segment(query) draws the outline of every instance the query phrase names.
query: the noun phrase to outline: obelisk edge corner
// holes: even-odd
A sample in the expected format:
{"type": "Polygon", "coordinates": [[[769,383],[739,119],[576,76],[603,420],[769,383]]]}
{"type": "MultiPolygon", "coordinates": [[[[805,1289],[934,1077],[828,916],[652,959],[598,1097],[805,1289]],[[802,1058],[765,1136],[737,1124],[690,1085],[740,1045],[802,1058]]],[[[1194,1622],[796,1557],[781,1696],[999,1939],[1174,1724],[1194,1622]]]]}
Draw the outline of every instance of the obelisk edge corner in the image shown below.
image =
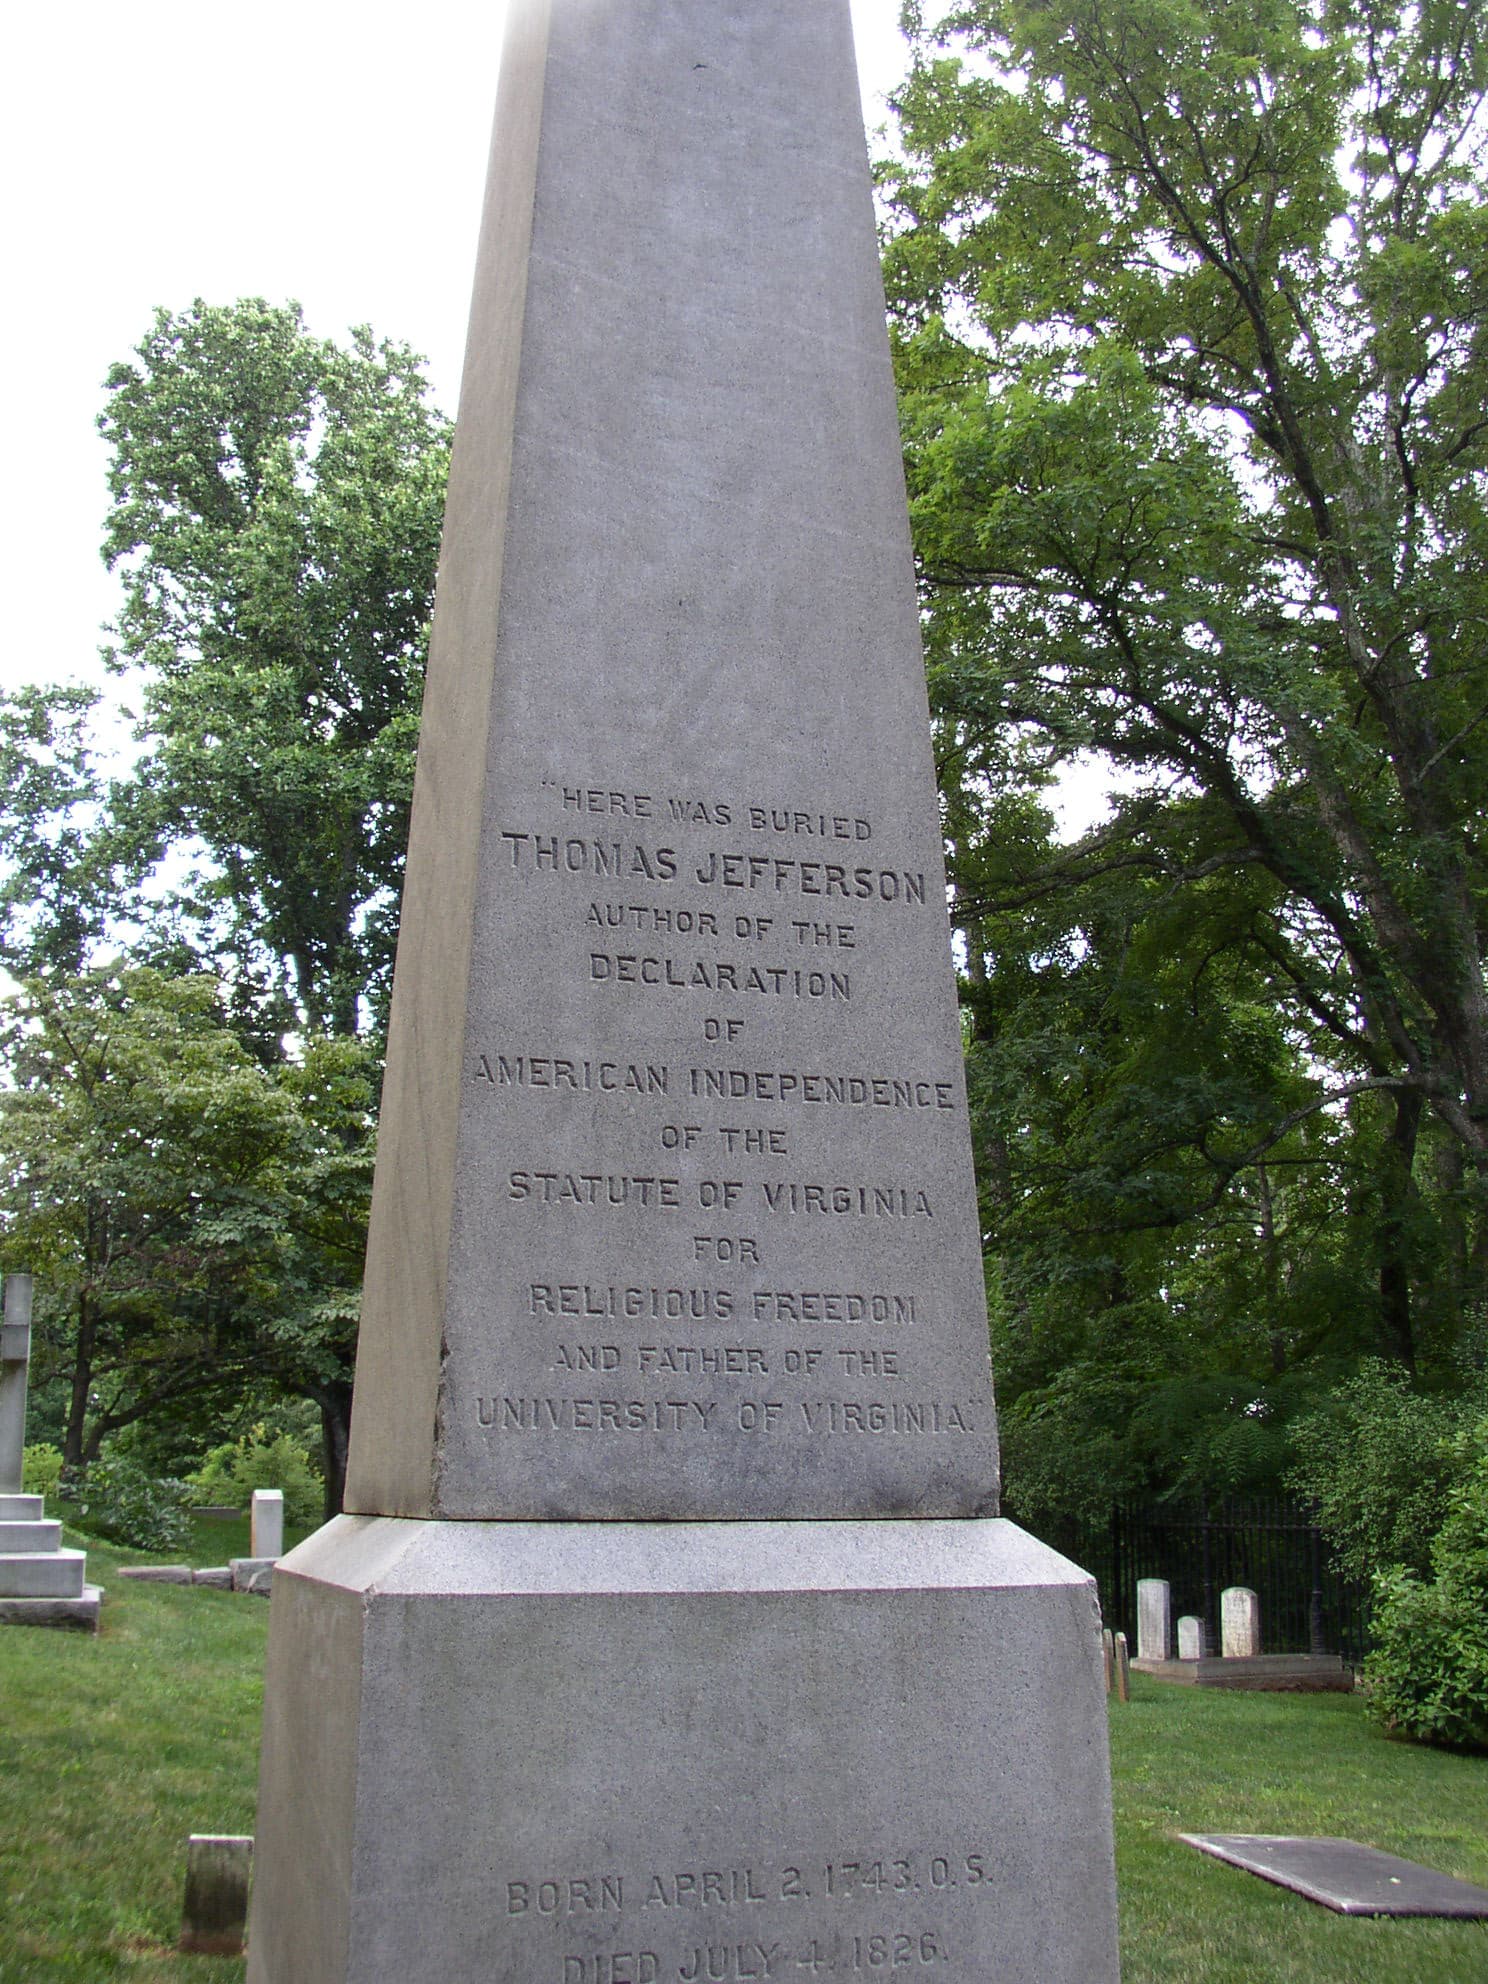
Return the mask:
{"type": "Polygon", "coordinates": [[[476,269],[472,322],[488,328],[467,347],[438,578],[415,783],[358,1347],[356,1391],[344,1506],[359,1513],[414,1516],[435,1514],[449,1239],[453,1214],[460,1091],[465,1060],[472,912],[479,877],[480,823],[487,779],[515,407],[524,341],[527,255],[532,226],[548,35],[549,0],[522,0],[511,9],[503,55],[476,269]]]}

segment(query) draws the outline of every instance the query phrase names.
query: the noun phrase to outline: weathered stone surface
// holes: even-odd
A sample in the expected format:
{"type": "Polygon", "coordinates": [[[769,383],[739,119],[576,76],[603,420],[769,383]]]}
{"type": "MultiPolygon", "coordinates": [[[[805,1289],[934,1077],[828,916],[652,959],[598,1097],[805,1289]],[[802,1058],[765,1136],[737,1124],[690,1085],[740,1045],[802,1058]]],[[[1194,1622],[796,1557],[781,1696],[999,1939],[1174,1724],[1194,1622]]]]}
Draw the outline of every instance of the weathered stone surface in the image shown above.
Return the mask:
{"type": "Polygon", "coordinates": [[[277,1559],[260,1557],[247,1557],[230,1559],[231,1584],[234,1591],[267,1593],[271,1587],[272,1578],[277,1559]]]}
{"type": "Polygon", "coordinates": [[[1353,1673],[1340,1656],[1279,1654],[1228,1658],[1212,1656],[1142,1664],[1142,1671],[1156,1679],[1187,1685],[1247,1691],[1288,1692],[1350,1692],[1355,1686],[1353,1673]]]}
{"type": "Polygon", "coordinates": [[[18,1494],[22,1491],[26,1408],[33,1288],[31,1275],[11,1273],[4,1276],[0,1310],[0,1494],[18,1494]]]}
{"type": "Polygon", "coordinates": [[[995,1508],[995,1445],[979,1245],[923,672],[870,190],[845,1],[522,3],[513,9],[453,466],[424,716],[379,1147],[346,1506],[368,1512],[563,1519],[978,1514],[995,1508]]]}
{"type": "Polygon", "coordinates": [[[189,1837],[182,1923],[178,1946],[183,1953],[232,1956],[241,1954],[248,1908],[253,1846],[253,1836],[193,1835],[189,1837]]]}
{"type": "Polygon", "coordinates": [[[233,1576],[231,1566],[198,1568],[192,1571],[192,1584],[218,1589],[227,1590],[233,1589],[233,1576]]]}
{"type": "Polygon", "coordinates": [[[10,1520],[0,1516],[0,1552],[25,1553],[56,1550],[60,1547],[61,1523],[57,1520],[36,1519],[32,1520],[10,1520]]]}
{"type": "Polygon", "coordinates": [[[12,1273],[4,1277],[0,1327],[0,1622],[97,1628],[100,1592],[84,1584],[86,1553],[60,1547],[61,1523],[44,1517],[44,1497],[23,1492],[25,1423],[33,1293],[32,1276],[12,1273]]]}
{"type": "Polygon", "coordinates": [[[1182,1615],[1177,1622],[1177,1656],[1180,1661],[1195,1661],[1203,1656],[1203,1628],[1201,1620],[1193,1615],[1182,1615]]]}
{"type": "Polygon", "coordinates": [[[1113,1639],[1113,1667],[1114,1689],[1118,1699],[1124,1703],[1130,1700],[1130,1677],[1131,1663],[1127,1638],[1124,1632],[1117,1631],[1113,1639]]]}
{"type": "Polygon", "coordinates": [[[275,1570],[248,1974],[256,1984],[602,1984],[920,1970],[952,1984],[1109,1984],[1116,1976],[1115,1903],[1095,1602],[1084,1574],[995,1519],[995,1443],[975,1199],[900,457],[846,0],[516,0],[511,9],[426,691],[359,1351],[347,1508],[275,1570]]]}
{"type": "Polygon", "coordinates": [[[1258,1595],[1252,1590],[1242,1587],[1230,1587],[1221,1594],[1221,1656],[1228,1659],[1238,1659],[1258,1656],[1261,1652],[1261,1633],[1258,1595]]]}
{"type": "Polygon", "coordinates": [[[1154,1661],[1168,1659],[1171,1649],[1169,1584],[1165,1579],[1147,1578],[1137,1581],[1138,1624],[1137,1629],[1138,1649],[1137,1658],[1142,1661],[1154,1661]]]}
{"type": "Polygon", "coordinates": [[[119,1576],[125,1580],[179,1585],[190,1585],[193,1581],[193,1571],[189,1565],[152,1565],[148,1566],[120,1566],[119,1576]]]}
{"type": "Polygon", "coordinates": [[[1347,1839],[1320,1837],[1179,1834],[1180,1839],[1206,1853],[1277,1884],[1342,1914],[1488,1919],[1488,1889],[1347,1839]]]}
{"type": "Polygon", "coordinates": [[[284,1500],[282,1491],[275,1489],[257,1489],[252,1492],[250,1526],[250,1556],[273,1561],[284,1553],[284,1500]]]}
{"type": "Polygon", "coordinates": [[[60,1549],[50,1553],[17,1552],[0,1554],[0,1598],[76,1598],[82,1595],[86,1553],[76,1549],[60,1549]]]}
{"type": "Polygon", "coordinates": [[[100,1587],[83,1584],[80,1592],[74,1596],[0,1597],[0,1623],[74,1629],[96,1633],[99,1626],[102,1591],[100,1587]]]}
{"type": "Polygon", "coordinates": [[[1097,1610],[1086,1575],[1005,1522],[577,1525],[390,1522],[342,1517],[283,1559],[276,1573],[248,1974],[252,1984],[593,1984],[629,1975],[670,1981],[694,1974],[698,1949],[731,1951],[732,1971],[782,1978],[891,1968],[956,1984],[1082,1984],[1115,1978],[1114,1905],[1097,1610]]]}

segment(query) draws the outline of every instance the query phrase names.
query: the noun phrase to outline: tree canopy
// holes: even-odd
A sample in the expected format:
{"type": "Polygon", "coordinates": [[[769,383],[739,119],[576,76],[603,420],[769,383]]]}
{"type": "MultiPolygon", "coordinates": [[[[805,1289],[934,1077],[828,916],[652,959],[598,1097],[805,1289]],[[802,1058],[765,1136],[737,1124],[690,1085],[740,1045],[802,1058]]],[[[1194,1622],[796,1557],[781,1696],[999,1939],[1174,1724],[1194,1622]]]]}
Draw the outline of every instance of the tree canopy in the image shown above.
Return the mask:
{"type": "Polygon", "coordinates": [[[1488,1237],[1488,1021],[1483,974],[1488,668],[1484,666],[1488,219],[1483,197],[1488,27],[1473,4],[975,0],[933,23],[911,4],[915,65],[898,98],[903,155],[885,177],[892,217],[886,264],[957,901],[979,1042],[982,1166],[1015,1461],[1020,1407],[1048,1431],[1086,1378],[1077,1420],[1122,1449],[1116,1475],[1141,1477],[1140,1420],[1115,1433],[1111,1417],[1186,1377],[1218,1400],[1211,1438],[1255,1448],[1289,1376],[1375,1350],[1445,1382],[1481,1310],[1488,1237]],[[1121,774],[1111,817],[1072,839],[1054,833],[1051,781],[1092,757],[1121,774]]]}
{"type": "Polygon", "coordinates": [[[30,981],[0,1012],[0,1050],[14,1084],[0,1092],[0,1198],[6,1260],[24,1261],[41,1283],[39,1376],[65,1383],[63,1458],[74,1469],[95,1457],[108,1436],[145,1418],[201,1422],[269,1389],[310,1397],[344,1421],[372,1161],[374,1068],[364,1045],[327,1035],[308,1041],[294,1063],[264,1068],[228,1027],[216,982],[133,965],[30,981]]]}
{"type": "Polygon", "coordinates": [[[287,1023],[352,1035],[386,1014],[427,633],[443,508],[449,435],[412,352],[357,329],[347,349],[308,334],[297,307],[252,301],[158,315],[132,361],[111,368],[100,428],[112,451],[105,555],[124,580],[116,656],[142,673],[142,754],[128,794],[140,834],[203,854],[183,904],[202,941],[277,996],[287,1023]]]}
{"type": "Polygon", "coordinates": [[[27,688],[0,700],[0,958],[27,986],[6,1027],[4,1252],[54,1281],[52,1361],[70,1374],[65,1448],[74,1467],[142,1417],[194,1412],[208,1434],[221,1403],[267,1383],[320,1405],[333,1504],[344,1464],[381,1037],[389,991],[450,428],[430,404],[418,359],[360,329],[345,347],[310,335],[297,308],[250,301],[160,313],[131,360],[110,370],[100,426],[112,452],[104,554],[123,582],[113,659],[137,708],[135,760],[109,769],[99,736],[99,695],[85,687],[27,688]]]}

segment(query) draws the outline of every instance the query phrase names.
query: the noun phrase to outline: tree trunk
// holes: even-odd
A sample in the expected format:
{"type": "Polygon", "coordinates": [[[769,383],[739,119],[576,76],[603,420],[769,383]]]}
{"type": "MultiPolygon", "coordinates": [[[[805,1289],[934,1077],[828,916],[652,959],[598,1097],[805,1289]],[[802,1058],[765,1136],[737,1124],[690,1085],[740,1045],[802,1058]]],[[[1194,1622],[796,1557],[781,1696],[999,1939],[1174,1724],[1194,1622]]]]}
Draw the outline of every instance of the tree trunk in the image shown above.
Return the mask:
{"type": "Polygon", "coordinates": [[[1422,1107],[1422,1096],[1412,1089],[1395,1092],[1395,1122],[1381,1154],[1378,1247],[1382,1353],[1414,1374],[1416,1367],[1411,1284],[1411,1216],[1416,1194],[1413,1166],[1422,1107]]]}
{"type": "Polygon", "coordinates": [[[1277,1377],[1284,1376],[1287,1366],[1287,1341],[1283,1326],[1281,1272],[1274,1206],[1269,1174],[1263,1161],[1256,1166],[1259,1201],[1265,1299],[1265,1320],[1272,1373],[1277,1377]]]}
{"type": "Polygon", "coordinates": [[[321,1412],[324,1480],[324,1518],[328,1521],[342,1510],[349,1443],[352,1396],[352,1387],[349,1381],[337,1380],[317,1389],[315,1396],[321,1412]]]}
{"type": "Polygon", "coordinates": [[[85,1288],[78,1298],[78,1330],[73,1362],[69,1407],[63,1442],[64,1471],[69,1475],[75,1475],[85,1463],[85,1432],[98,1322],[95,1298],[85,1288]]]}

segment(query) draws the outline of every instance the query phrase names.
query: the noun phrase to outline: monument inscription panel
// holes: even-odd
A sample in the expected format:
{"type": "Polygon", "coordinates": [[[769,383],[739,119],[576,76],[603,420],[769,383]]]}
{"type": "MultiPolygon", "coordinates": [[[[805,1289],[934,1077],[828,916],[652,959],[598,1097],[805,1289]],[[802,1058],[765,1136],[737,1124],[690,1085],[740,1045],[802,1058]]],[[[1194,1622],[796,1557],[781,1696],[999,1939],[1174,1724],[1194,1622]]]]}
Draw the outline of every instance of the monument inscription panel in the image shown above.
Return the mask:
{"type": "Polygon", "coordinates": [[[541,777],[526,806],[506,808],[488,913],[502,935],[488,974],[473,974],[444,1382],[445,1508],[453,1509],[454,1481],[542,1480],[541,1513],[572,1506],[600,1479],[616,1513],[699,1513],[710,1476],[771,1480],[815,1513],[894,1511],[987,1482],[992,1415],[975,1258],[947,1277],[960,1235],[974,1228],[954,1009],[927,1030],[914,961],[947,945],[939,849],[891,838],[863,801],[815,811],[735,797],[667,798],[630,781],[600,787],[541,777]]]}

